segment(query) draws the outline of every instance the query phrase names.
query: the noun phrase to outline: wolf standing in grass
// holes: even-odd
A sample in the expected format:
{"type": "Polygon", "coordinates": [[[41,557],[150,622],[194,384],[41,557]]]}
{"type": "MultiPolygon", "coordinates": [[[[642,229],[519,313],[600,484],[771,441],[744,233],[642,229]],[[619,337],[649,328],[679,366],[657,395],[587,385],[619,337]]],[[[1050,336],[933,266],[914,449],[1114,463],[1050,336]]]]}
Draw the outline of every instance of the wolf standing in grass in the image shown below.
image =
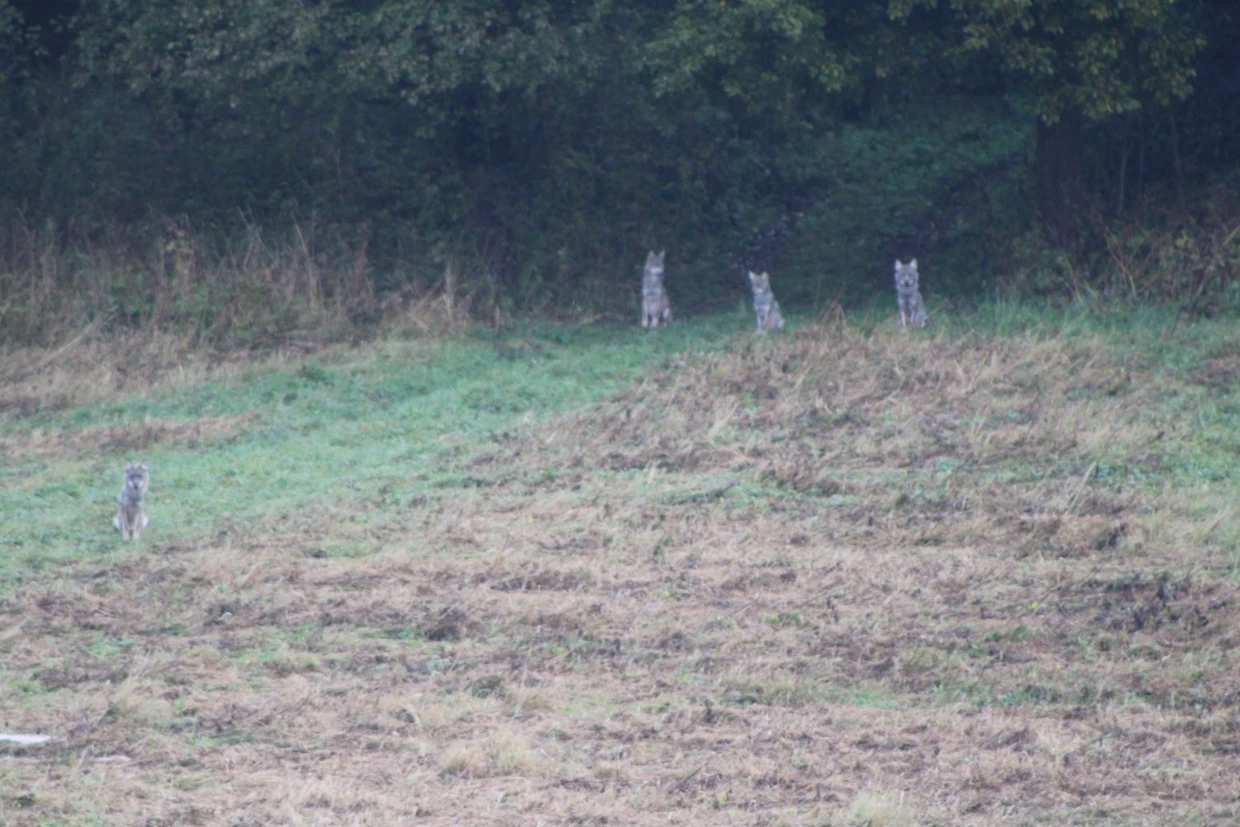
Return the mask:
{"type": "Polygon", "coordinates": [[[763,333],[768,330],[782,327],[784,322],[778,301],[774,298],[770,285],[769,274],[765,271],[759,275],[750,270],[748,276],[753,292],[753,303],[756,316],[757,333],[763,333]]]}
{"type": "Polygon", "coordinates": [[[644,267],[642,285],[642,328],[655,327],[668,324],[671,319],[670,302],[663,286],[664,260],[665,251],[656,254],[650,250],[644,267]]]}
{"type": "Polygon", "coordinates": [[[123,487],[118,499],[118,510],[113,522],[115,527],[121,532],[123,540],[139,539],[143,530],[149,522],[144,510],[144,499],[149,480],[149,471],[146,462],[135,464],[126,461],[123,487]]]}
{"type": "Polygon", "coordinates": [[[895,279],[899,313],[899,325],[902,329],[906,327],[906,323],[910,323],[917,327],[924,327],[926,323],[926,315],[923,301],[919,289],[919,276],[915,257],[907,264],[895,260],[895,279]]]}

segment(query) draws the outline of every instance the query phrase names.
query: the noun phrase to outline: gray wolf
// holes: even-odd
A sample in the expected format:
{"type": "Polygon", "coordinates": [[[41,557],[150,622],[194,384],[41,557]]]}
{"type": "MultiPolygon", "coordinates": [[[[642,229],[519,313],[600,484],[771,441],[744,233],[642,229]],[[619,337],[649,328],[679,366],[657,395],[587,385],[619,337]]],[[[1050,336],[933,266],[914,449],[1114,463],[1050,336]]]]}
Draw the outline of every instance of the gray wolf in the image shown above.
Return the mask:
{"type": "Polygon", "coordinates": [[[762,333],[768,330],[782,327],[784,323],[779,303],[774,297],[770,285],[769,274],[765,271],[760,274],[749,271],[748,276],[753,292],[753,303],[756,316],[757,332],[762,333]]]}
{"type": "Polygon", "coordinates": [[[643,272],[642,289],[642,328],[656,327],[670,323],[671,317],[670,302],[663,285],[664,263],[665,251],[656,254],[651,250],[647,257],[643,272]]]}
{"type": "Polygon", "coordinates": [[[895,278],[899,315],[899,325],[903,330],[908,322],[920,328],[926,325],[926,315],[923,301],[919,289],[919,276],[915,257],[907,264],[895,260],[895,278]]]}
{"type": "Polygon", "coordinates": [[[148,522],[144,509],[144,498],[149,482],[149,469],[145,462],[136,464],[126,461],[122,491],[118,497],[118,511],[113,521],[114,525],[122,534],[122,540],[139,539],[148,522]]]}

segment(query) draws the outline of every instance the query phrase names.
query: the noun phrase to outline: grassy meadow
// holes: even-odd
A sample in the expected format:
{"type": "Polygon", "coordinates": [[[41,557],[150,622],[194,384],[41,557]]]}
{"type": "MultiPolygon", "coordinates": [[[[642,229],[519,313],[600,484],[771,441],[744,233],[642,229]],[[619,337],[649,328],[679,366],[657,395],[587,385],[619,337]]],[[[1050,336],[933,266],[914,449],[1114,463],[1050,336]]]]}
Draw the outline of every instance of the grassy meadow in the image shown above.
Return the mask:
{"type": "Polygon", "coordinates": [[[1235,651],[1240,640],[1240,394],[1240,329],[1230,317],[1194,321],[1153,310],[1104,312],[997,304],[933,316],[926,331],[897,331],[892,308],[792,320],[787,330],[755,338],[747,313],[692,318],[651,333],[629,325],[536,325],[251,356],[204,353],[171,339],[109,340],[85,332],[56,350],[0,353],[0,733],[52,735],[42,746],[0,743],[0,823],[7,825],[625,824],[850,825],[1224,824],[1240,820],[1240,719],[1235,651]],[[149,527],[141,541],[124,545],[110,525],[125,459],[150,462],[149,527]]]}

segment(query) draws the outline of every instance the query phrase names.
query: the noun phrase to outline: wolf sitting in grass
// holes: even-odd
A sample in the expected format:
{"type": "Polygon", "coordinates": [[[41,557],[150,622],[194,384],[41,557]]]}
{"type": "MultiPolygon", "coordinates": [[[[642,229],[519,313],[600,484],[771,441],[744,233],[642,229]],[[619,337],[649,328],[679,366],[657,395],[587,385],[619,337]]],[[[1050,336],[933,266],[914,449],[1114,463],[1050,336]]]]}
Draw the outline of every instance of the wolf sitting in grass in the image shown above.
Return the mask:
{"type": "Polygon", "coordinates": [[[785,324],[778,301],[774,298],[770,285],[769,274],[765,271],[760,274],[749,271],[748,276],[753,292],[753,303],[756,316],[757,333],[763,333],[771,329],[780,328],[785,324]]]}
{"type": "Polygon", "coordinates": [[[118,499],[118,511],[113,521],[116,528],[121,532],[123,540],[139,539],[148,522],[144,509],[144,499],[149,481],[149,471],[146,462],[135,464],[126,461],[123,487],[118,499]]]}
{"type": "Polygon", "coordinates": [[[644,267],[642,285],[642,328],[655,327],[668,324],[671,320],[670,302],[663,285],[664,263],[665,251],[656,254],[650,250],[644,267]]]}
{"type": "Polygon", "coordinates": [[[895,260],[895,278],[899,315],[899,327],[903,329],[908,322],[917,327],[924,327],[926,323],[926,315],[923,301],[919,289],[919,276],[915,257],[907,264],[895,260]]]}

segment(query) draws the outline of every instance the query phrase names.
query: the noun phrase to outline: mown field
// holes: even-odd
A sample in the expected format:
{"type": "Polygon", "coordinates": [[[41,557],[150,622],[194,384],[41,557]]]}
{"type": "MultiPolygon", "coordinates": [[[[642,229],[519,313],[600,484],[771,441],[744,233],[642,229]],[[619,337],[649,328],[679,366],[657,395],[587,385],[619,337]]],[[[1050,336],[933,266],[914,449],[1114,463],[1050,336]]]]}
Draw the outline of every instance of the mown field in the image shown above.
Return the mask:
{"type": "Polygon", "coordinates": [[[179,350],[175,342],[76,341],[53,353],[3,353],[0,368],[0,733],[52,735],[43,746],[0,744],[0,822],[6,825],[531,824],[690,825],[1222,824],[1240,821],[1240,671],[1233,662],[1239,637],[1240,329],[1231,318],[1194,322],[1150,312],[1109,315],[994,306],[902,335],[889,313],[805,320],[760,339],[740,313],[686,321],[653,333],[625,326],[542,326],[245,358],[179,350]],[[110,524],[125,459],[151,462],[150,527],[140,543],[122,544],[110,524]]]}

